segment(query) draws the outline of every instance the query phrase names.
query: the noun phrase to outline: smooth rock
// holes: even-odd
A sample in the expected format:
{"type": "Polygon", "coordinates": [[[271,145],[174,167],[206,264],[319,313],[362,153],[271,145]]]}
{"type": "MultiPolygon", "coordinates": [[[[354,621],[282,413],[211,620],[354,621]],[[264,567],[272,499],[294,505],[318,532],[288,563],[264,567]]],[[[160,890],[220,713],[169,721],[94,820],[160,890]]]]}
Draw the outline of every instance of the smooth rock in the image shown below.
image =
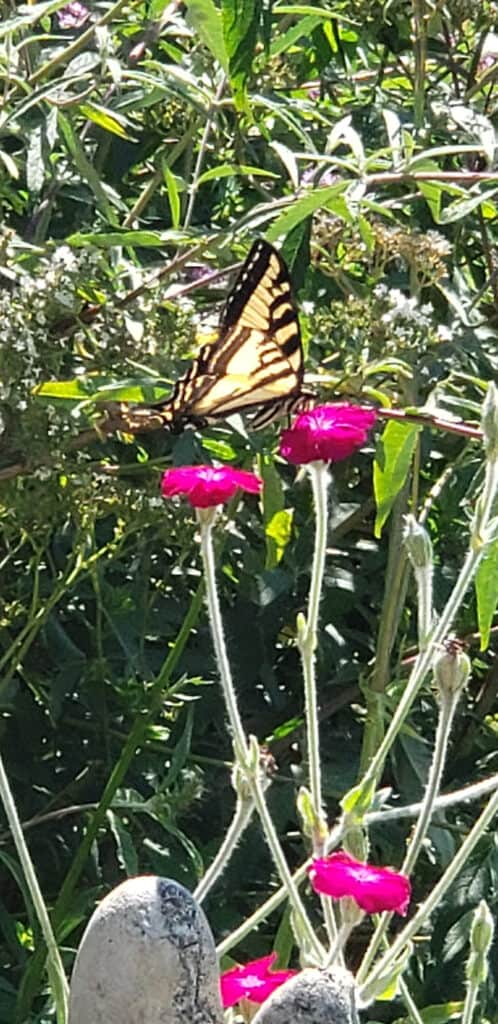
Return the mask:
{"type": "Polygon", "coordinates": [[[355,1003],[355,983],[353,975],[348,971],[338,966],[327,970],[306,968],[275,991],[264,1003],[253,1019],[252,1024],[359,1024],[355,1003]]]}
{"type": "Polygon", "coordinates": [[[204,914],[190,893],[177,882],[156,876],[141,876],[122,883],[105,898],[93,915],[82,938],[72,974],[70,993],[69,1024],[223,1024],[223,1015],[219,992],[219,971],[213,938],[204,914]]]}

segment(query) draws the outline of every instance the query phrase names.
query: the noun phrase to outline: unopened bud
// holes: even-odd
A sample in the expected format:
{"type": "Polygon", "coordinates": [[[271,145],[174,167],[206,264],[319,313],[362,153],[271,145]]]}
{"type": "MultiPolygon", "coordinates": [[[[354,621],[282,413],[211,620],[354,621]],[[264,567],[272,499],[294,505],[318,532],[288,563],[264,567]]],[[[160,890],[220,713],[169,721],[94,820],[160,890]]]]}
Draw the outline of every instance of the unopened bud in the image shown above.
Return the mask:
{"type": "Polygon", "coordinates": [[[322,813],[316,809],[310,791],[304,786],[299,789],[296,803],[298,812],[302,822],[304,834],[311,838],[313,842],[313,847],[316,857],[318,848],[324,844],[328,833],[327,825],[324,817],[322,813]]]}
{"type": "Polygon", "coordinates": [[[232,786],[240,800],[245,803],[251,802],[252,798],[251,787],[246,774],[239,762],[235,762],[231,776],[231,780],[232,786]]]}
{"type": "Polygon", "coordinates": [[[370,985],[366,985],[361,994],[361,999],[363,1006],[376,999],[386,1001],[392,1001],[398,993],[400,981],[406,969],[408,963],[413,953],[413,944],[408,942],[394,962],[392,960],[384,971],[376,977],[375,981],[370,985]]]}
{"type": "Polygon", "coordinates": [[[436,682],[440,689],[441,693],[447,695],[459,693],[467,683],[471,670],[471,663],[469,657],[464,651],[461,643],[455,638],[449,638],[445,641],[443,653],[439,654],[434,663],[434,674],[436,682]]]}
{"type": "Polygon", "coordinates": [[[432,567],[433,559],[433,552],[432,543],[428,533],[424,527],[418,523],[414,516],[410,514],[405,517],[404,536],[404,540],[409,558],[415,570],[420,569],[424,569],[432,567]]]}
{"type": "Polygon", "coordinates": [[[482,408],[481,423],[484,439],[484,446],[487,457],[491,459],[498,459],[498,391],[493,381],[489,382],[486,395],[482,408]]]}
{"type": "Polygon", "coordinates": [[[494,931],[494,921],[487,904],[485,900],[481,900],[475,912],[472,924],[471,933],[471,948],[476,952],[485,955],[487,955],[493,939],[494,931]]]}
{"type": "Polygon", "coordinates": [[[251,775],[256,776],[258,773],[260,761],[260,749],[257,737],[252,734],[249,736],[248,747],[248,754],[246,763],[251,775]]]}

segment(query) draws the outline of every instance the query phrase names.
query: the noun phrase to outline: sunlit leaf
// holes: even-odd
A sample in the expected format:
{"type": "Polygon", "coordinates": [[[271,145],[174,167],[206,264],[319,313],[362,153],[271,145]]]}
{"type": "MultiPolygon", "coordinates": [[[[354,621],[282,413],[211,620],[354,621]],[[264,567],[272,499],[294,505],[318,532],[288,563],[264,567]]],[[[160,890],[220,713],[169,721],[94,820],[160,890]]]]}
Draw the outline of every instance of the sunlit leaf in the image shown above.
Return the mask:
{"type": "Polygon", "coordinates": [[[262,11],[262,0],[221,0],[223,35],[225,46],[229,61],[229,73],[237,104],[241,108],[245,103],[245,84],[251,68],[257,39],[257,33],[262,11]]]}
{"type": "Polygon", "coordinates": [[[91,121],[106,131],[116,135],[121,138],[131,140],[132,136],[127,129],[128,123],[124,118],[94,103],[85,102],[80,105],[80,112],[91,121]]]}
{"type": "Polygon", "coordinates": [[[115,246],[125,246],[156,247],[164,245],[164,238],[163,233],[143,230],[124,230],[118,231],[97,233],[93,232],[77,232],[68,236],[67,243],[75,248],[85,248],[90,245],[105,249],[115,246]]]}
{"type": "Polygon", "coordinates": [[[200,175],[198,182],[198,186],[208,181],[220,178],[233,176],[239,174],[262,176],[279,180],[279,175],[263,168],[247,165],[225,164],[212,168],[200,175]]]}
{"type": "Polygon", "coordinates": [[[386,426],[378,442],[374,467],[374,491],[377,509],[375,525],[375,535],[379,537],[396,498],[404,485],[409,473],[417,440],[421,427],[417,424],[389,421],[386,426]]]}
{"type": "Polygon", "coordinates": [[[268,230],[266,234],[268,241],[272,242],[278,239],[281,235],[285,235],[298,224],[320,208],[325,208],[346,220],[351,220],[351,215],[346,202],[342,194],[349,183],[341,182],[335,185],[323,188],[319,188],[307,195],[293,202],[288,209],[277,218],[268,230]]]}
{"type": "Polygon", "coordinates": [[[180,211],[181,211],[179,190],[176,177],[172,172],[166,162],[163,162],[163,172],[166,184],[170,209],[172,225],[176,230],[180,223],[180,211]]]}
{"type": "Polygon", "coordinates": [[[485,650],[489,647],[490,631],[498,604],[498,538],[489,544],[478,568],[475,580],[475,586],[477,602],[478,626],[481,638],[481,650],[485,650]]]}
{"type": "Polygon", "coordinates": [[[225,44],[221,14],[212,0],[186,0],[187,16],[187,21],[196,32],[226,73],[229,71],[229,58],[225,44]]]}

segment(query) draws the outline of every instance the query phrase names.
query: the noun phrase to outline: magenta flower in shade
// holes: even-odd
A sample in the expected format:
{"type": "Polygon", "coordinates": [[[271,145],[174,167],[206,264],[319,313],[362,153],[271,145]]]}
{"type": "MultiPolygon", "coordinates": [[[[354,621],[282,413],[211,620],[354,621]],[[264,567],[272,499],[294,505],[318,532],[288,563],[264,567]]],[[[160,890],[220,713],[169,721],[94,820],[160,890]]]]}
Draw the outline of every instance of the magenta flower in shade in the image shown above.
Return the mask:
{"type": "Polygon", "coordinates": [[[228,466],[215,467],[207,465],[185,466],[170,469],[164,472],[161,481],[161,490],[163,497],[167,498],[179,495],[184,495],[194,508],[206,508],[222,504],[228,500],[240,489],[250,493],[258,494],[262,486],[262,480],[251,472],[235,469],[228,466]]]}
{"type": "Polygon", "coordinates": [[[402,916],[406,914],[411,895],[411,884],[407,877],[389,868],[376,867],[358,861],[345,852],[336,852],[325,858],[314,860],[307,870],[312,887],[318,893],[328,895],[333,898],[352,897],[359,907],[368,913],[375,913],[383,911],[395,911],[402,916]]]}
{"type": "Polygon", "coordinates": [[[282,432],[280,443],[280,454],[293,464],[304,464],[316,461],[339,461],[346,458],[365,443],[369,429],[373,426],[377,416],[376,410],[352,405],[346,402],[334,405],[319,406],[298,416],[290,428],[282,432]]]}
{"type": "Polygon", "coordinates": [[[68,3],[57,12],[57,17],[60,29],[80,28],[90,16],[88,8],[77,0],[73,0],[73,2],[68,3]]]}
{"type": "Polygon", "coordinates": [[[244,998],[256,1003],[261,1004],[282,984],[298,972],[294,970],[286,970],[271,972],[270,968],[277,958],[277,953],[274,952],[266,957],[250,962],[243,966],[233,968],[224,973],[220,979],[222,1005],[224,1009],[231,1007],[244,998]]]}

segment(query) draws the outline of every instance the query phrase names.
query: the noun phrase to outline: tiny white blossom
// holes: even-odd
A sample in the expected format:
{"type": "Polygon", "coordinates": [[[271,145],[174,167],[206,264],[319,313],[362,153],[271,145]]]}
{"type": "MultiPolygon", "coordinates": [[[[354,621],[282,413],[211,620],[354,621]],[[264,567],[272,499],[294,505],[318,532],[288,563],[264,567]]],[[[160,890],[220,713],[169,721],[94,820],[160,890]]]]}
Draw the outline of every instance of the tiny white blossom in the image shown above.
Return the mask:
{"type": "Polygon", "coordinates": [[[68,245],[64,245],[57,247],[53,255],[54,261],[63,265],[68,270],[72,270],[76,269],[78,262],[77,258],[75,254],[68,245]]]}
{"type": "Polygon", "coordinates": [[[315,309],[315,303],[308,300],[304,300],[301,304],[301,308],[304,314],[308,316],[313,314],[315,309]]]}
{"type": "Polygon", "coordinates": [[[47,480],[51,477],[52,473],[51,469],[46,466],[38,466],[33,472],[33,476],[37,479],[43,482],[47,480]]]}

